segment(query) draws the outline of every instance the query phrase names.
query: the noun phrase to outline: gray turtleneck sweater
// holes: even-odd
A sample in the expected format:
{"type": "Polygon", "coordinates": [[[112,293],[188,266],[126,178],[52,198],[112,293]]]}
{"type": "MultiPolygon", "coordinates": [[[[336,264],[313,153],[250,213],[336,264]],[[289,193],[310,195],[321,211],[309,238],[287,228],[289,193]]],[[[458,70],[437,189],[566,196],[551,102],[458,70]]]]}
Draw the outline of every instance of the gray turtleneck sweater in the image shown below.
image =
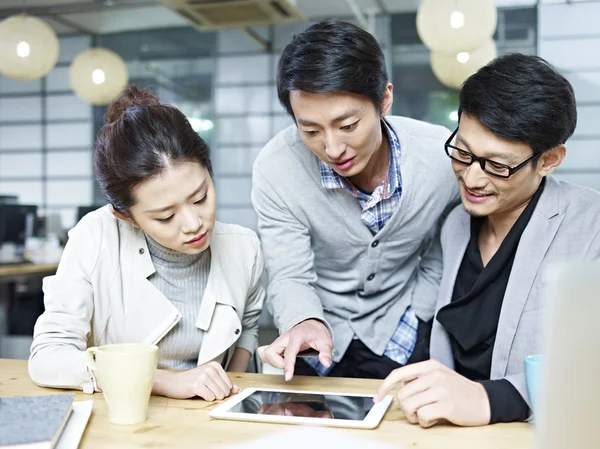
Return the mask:
{"type": "Polygon", "coordinates": [[[209,275],[211,258],[210,249],[196,255],[185,254],[167,248],[154,241],[151,237],[146,236],[149,250],[156,272],[147,279],[165,296],[169,299],[182,315],[181,319],[174,328],[170,330],[158,344],[159,350],[158,369],[188,370],[196,367],[204,332],[196,327],[195,323],[197,318],[209,275]]]}

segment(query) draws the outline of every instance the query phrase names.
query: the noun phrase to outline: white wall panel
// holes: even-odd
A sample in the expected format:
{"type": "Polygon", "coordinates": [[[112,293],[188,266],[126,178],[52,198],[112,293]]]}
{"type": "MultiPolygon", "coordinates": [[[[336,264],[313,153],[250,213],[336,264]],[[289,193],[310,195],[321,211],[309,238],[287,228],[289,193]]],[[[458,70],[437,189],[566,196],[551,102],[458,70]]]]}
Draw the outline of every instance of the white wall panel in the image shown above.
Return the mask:
{"type": "Polygon", "coordinates": [[[41,91],[41,80],[36,80],[26,81],[16,80],[0,75],[0,94],[28,93],[37,93],[41,91]]]}
{"type": "Polygon", "coordinates": [[[250,195],[251,189],[251,177],[243,178],[221,178],[216,180],[216,184],[217,204],[222,206],[233,205],[251,205],[250,195]]]}
{"type": "Polygon", "coordinates": [[[0,153],[0,177],[6,178],[27,177],[42,177],[42,153],[26,153],[22,154],[14,153],[4,154],[0,153]]]}
{"type": "Polygon", "coordinates": [[[71,205],[75,206],[80,205],[87,205],[92,203],[93,185],[91,178],[90,180],[75,181],[63,180],[65,181],[53,180],[47,181],[47,200],[49,206],[58,205],[71,205]]]}
{"type": "Polygon", "coordinates": [[[49,149],[58,148],[56,149],[67,148],[92,148],[93,137],[92,122],[89,123],[59,124],[51,124],[47,125],[47,145],[49,149]]]}
{"type": "Polygon", "coordinates": [[[238,145],[242,146],[251,145],[264,145],[270,138],[270,132],[271,118],[267,116],[266,117],[256,116],[249,116],[240,118],[221,118],[217,119],[215,125],[217,132],[217,141],[218,145],[238,145]]]}
{"type": "Polygon", "coordinates": [[[262,114],[270,112],[272,90],[272,86],[253,86],[251,87],[220,87],[215,90],[215,109],[217,114],[262,114]]]}
{"type": "Polygon", "coordinates": [[[47,98],[47,120],[63,120],[74,119],[79,120],[81,119],[92,120],[92,106],[75,95],[49,95],[47,98]]]}
{"type": "Polygon", "coordinates": [[[547,60],[557,67],[567,72],[572,71],[587,70],[591,69],[600,70],[600,56],[600,37],[587,39],[583,38],[563,40],[541,40],[539,43],[539,55],[547,60]]]}
{"type": "Polygon", "coordinates": [[[47,174],[49,177],[68,176],[92,176],[92,151],[70,152],[58,152],[54,153],[50,152],[47,155],[47,174]]]}
{"type": "Polygon", "coordinates": [[[257,231],[257,217],[253,208],[250,206],[245,208],[222,208],[217,211],[217,219],[223,222],[237,224],[257,231]]]}
{"type": "Polygon", "coordinates": [[[600,17],[600,2],[593,2],[576,5],[571,5],[567,4],[544,7],[540,8],[539,15],[539,35],[541,38],[554,37],[563,37],[587,35],[600,35],[600,31],[598,27],[598,20],[600,17]]]}
{"type": "Polygon", "coordinates": [[[10,126],[4,125],[6,126],[0,126],[0,150],[26,150],[31,149],[36,150],[40,150],[42,146],[42,128],[40,125],[10,126]]]}
{"type": "Polygon", "coordinates": [[[217,62],[216,77],[215,81],[217,86],[221,84],[238,84],[242,85],[248,83],[266,82],[272,79],[270,60],[270,55],[254,55],[252,56],[237,56],[233,57],[225,56],[218,58],[217,62]]]}
{"type": "Polygon", "coordinates": [[[33,204],[38,205],[42,203],[43,187],[41,180],[39,181],[0,181],[0,194],[5,195],[17,195],[20,203],[27,204],[33,204]]]}
{"type": "Polygon", "coordinates": [[[42,98],[39,96],[29,96],[27,97],[18,97],[0,98],[0,122],[42,121],[42,98]]]}
{"type": "Polygon", "coordinates": [[[577,127],[574,136],[600,136],[600,106],[580,106],[578,109],[577,127]]]}

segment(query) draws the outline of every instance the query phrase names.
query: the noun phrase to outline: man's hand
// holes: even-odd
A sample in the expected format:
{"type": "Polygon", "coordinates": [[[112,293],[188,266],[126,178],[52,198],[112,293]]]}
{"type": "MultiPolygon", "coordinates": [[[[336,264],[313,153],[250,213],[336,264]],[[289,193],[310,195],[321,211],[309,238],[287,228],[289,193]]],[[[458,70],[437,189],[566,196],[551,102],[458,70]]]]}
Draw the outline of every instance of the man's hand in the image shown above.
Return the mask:
{"type": "Polygon", "coordinates": [[[216,362],[211,362],[187,371],[177,372],[173,372],[162,370],[156,372],[153,390],[153,394],[164,396],[177,399],[185,399],[195,397],[199,397],[210,402],[223,399],[231,394],[239,393],[240,389],[235,385],[231,381],[221,365],[216,362]]]}
{"type": "Polygon", "coordinates": [[[298,324],[277,338],[271,345],[258,348],[258,353],[263,362],[267,363],[275,368],[284,370],[285,380],[288,381],[292,379],[294,372],[295,363],[298,352],[311,348],[316,349],[319,353],[318,357],[321,364],[327,367],[331,366],[333,343],[330,333],[327,328],[321,321],[314,319],[309,319],[298,324]]]}
{"type": "Polygon", "coordinates": [[[419,424],[425,428],[433,426],[440,420],[446,420],[456,425],[463,426],[478,426],[490,424],[490,406],[487,394],[483,386],[479,383],[471,381],[433,359],[423,362],[406,366],[395,370],[386,378],[378,390],[374,399],[377,403],[393,388],[400,383],[404,384],[397,393],[397,399],[401,409],[410,423],[419,424]]]}

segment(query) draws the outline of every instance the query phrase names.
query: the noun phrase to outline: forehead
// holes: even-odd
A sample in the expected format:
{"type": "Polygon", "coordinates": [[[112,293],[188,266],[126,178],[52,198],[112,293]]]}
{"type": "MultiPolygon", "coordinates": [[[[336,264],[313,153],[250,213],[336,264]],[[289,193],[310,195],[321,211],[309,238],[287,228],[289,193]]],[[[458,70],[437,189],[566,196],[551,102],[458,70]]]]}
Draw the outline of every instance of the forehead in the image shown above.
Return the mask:
{"type": "Polygon", "coordinates": [[[321,93],[314,93],[297,90],[290,91],[290,102],[296,119],[318,123],[326,123],[351,111],[355,111],[360,114],[368,112],[376,113],[376,110],[370,99],[361,95],[345,92],[321,93]]]}
{"type": "Polygon", "coordinates": [[[512,142],[496,135],[486,127],[475,117],[463,114],[461,117],[459,126],[455,141],[456,146],[467,149],[477,156],[495,159],[502,159],[512,161],[519,161],[524,158],[531,156],[533,150],[527,143],[519,142],[512,142]]]}
{"type": "Polygon", "coordinates": [[[177,165],[169,165],[158,175],[146,180],[134,188],[133,193],[136,200],[136,204],[142,208],[155,208],[173,205],[180,203],[186,200],[191,193],[195,191],[202,182],[209,177],[208,172],[199,162],[185,162],[177,165]]]}

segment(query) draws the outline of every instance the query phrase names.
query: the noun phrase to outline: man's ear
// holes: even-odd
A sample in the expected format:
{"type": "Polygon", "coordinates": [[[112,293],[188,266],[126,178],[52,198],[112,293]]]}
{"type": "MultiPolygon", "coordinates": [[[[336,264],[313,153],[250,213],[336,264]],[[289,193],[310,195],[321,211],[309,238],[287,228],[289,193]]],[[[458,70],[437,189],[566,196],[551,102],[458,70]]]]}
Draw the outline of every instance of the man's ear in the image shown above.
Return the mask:
{"type": "Polygon", "coordinates": [[[381,109],[381,117],[387,116],[391,111],[392,106],[393,102],[393,85],[388,82],[384,91],[384,95],[382,100],[381,109]]]}
{"type": "Polygon", "coordinates": [[[546,176],[552,173],[563,161],[566,155],[566,146],[562,144],[550,150],[543,153],[538,162],[537,171],[540,176],[546,176]]]}
{"type": "Polygon", "coordinates": [[[128,215],[130,214],[123,213],[117,210],[113,207],[112,210],[113,215],[118,218],[124,221],[129,223],[135,227],[139,227],[133,218],[128,215]]]}

